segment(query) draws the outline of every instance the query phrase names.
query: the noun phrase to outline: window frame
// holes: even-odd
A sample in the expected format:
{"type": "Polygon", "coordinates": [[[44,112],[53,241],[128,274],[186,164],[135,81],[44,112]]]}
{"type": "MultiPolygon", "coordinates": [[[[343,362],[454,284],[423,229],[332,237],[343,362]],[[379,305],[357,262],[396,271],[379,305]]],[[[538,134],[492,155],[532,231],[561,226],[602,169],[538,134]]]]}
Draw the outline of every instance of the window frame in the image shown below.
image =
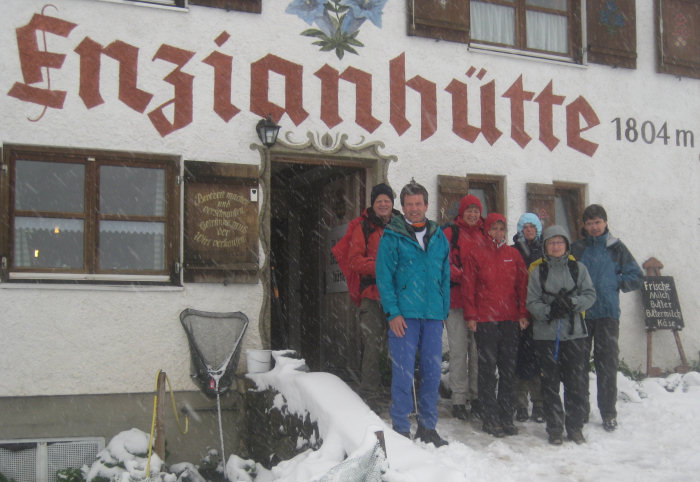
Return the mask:
{"type": "Polygon", "coordinates": [[[562,199],[567,208],[568,222],[567,226],[572,242],[581,238],[582,216],[585,205],[586,184],[556,181],[551,184],[526,183],[527,212],[536,213],[542,222],[543,229],[554,224],[559,224],[556,218],[556,198],[562,199]],[[544,219],[541,214],[542,205],[551,214],[552,222],[548,221],[549,216],[544,219]]]}
{"type": "Polygon", "coordinates": [[[206,7],[223,9],[230,12],[231,10],[251,13],[262,13],[262,0],[188,0],[190,5],[201,6],[206,7]]]}
{"type": "Polygon", "coordinates": [[[0,219],[3,227],[0,231],[0,254],[3,258],[1,281],[63,282],[94,283],[104,282],[138,284],[180,284],[180,197],[179,178],[181,159],[175,155],[27,145],[5,145],[3,149],[2,164],[3,179],[0,185],[0,197],[4,206],[0,211],[0,219]],[[52,217],[63,219],[83,219],[83,266],[79,268],[36,268],[15,266],[14,239],[15,219],[19,214],[15,207],[16,161],[32,161],[83,164],[85,168],[83,207],[82,214],[51,211],[52,217]],[[108,221],[116,220],[127,221],[162,222],[164,226],[164,266],[162,270],[120,270],[98,269],[99,224],[101,220],[108,221]],[[99,213],[99,167],[115,165],[133,167],[162,168],[164,172],[164,195],[165,207],[163,216],[142,216],[105,214],[99,213]]]}
{"type": "Polygon", "coordinates": [[[471,39],[471,25],[470,0],[454,1],[455,5],[448,1],[441,14],[431,18],[426,12],[430,10],[429,1],[438,10],[437,4],[442,4],[440,0],[408,0],[408,34],[411,35],[465,43],[473,50],[493,51],[579,64],[583,63],[583,26],[580,1],[567,0],[568,36],[569,49],[566,54],[556,52],[527,48],[526,41],[526,11],[535,11],[561,15],[561,11],[544,7],[530,6],[526,5],[524,0],[515,0],[511,3],[501,0],[479,0],[485,3],[505,5],[515,9],[514,46],[471,39]],[[417,5],[416,2],[424,2],[417,5]]]}

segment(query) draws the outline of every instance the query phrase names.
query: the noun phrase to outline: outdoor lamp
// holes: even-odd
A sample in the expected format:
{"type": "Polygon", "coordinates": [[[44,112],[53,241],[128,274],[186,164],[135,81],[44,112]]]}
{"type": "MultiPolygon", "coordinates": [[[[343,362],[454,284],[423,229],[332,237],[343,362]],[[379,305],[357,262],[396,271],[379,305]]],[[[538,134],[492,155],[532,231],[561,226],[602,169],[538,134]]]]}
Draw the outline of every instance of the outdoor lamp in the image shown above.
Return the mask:
{"type": "Polygon", "coordinates": [[[257,133],[259,138],[264,145],[269,148],[273,146],[276,142],[277,137],[281,126],[275,124],[272,120],[270,115],[268,114],[267,118],[261,120],[257,123],[256,128],[257,133]]]}

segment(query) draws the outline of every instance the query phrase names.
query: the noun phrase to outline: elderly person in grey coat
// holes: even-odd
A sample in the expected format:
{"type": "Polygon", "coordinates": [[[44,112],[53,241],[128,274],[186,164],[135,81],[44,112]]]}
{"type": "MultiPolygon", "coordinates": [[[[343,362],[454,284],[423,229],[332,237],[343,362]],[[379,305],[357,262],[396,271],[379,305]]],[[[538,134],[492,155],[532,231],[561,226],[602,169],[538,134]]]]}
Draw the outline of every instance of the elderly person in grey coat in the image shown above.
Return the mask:
{"type": "Polygon", "coordinates": [[[570,440],[580,444],[586,442],[581,429],[584,422],[585,401],[588,373],[584,370],[586,353],[585,344],[587,333],[582,313],[594,304],[596,297],[595,289],[585,266],[569,256],[570,240],[564,228],[554,225],[546,229],[543,234],[544,254],[541,260],[531,265],[528,284],[527,308],[532,316],[536,351],[542,374],[542,391],[546,424],[550,444],[561,445],[564,427],[570,440]],[[564,383],[564,408],[560,398],[560,382],[564,383]]]}

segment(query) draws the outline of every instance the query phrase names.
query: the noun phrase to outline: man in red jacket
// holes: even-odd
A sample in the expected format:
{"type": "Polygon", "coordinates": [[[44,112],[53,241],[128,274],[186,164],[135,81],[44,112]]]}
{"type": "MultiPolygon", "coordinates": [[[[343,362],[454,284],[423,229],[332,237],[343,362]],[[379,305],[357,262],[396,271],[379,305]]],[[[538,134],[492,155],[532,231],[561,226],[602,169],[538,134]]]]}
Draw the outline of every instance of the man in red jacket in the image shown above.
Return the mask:
{"type": "Polygon", "coordinates": [[[452,223],[444,229],[445,236],[450,242],[450,312],[445,324],[449,349],[449,385],[451,390],[452,412],[453,417],[466,421],[469,417],[469,407],[473,416],[479,414],[477,383],[478,370],[477,351],[474,332],[467,329],[462,310],[461,284],[463,273],[461,258],[476,247],[485,245],[487,238],[483,231],[482,204],[478,197],[470,194],[461,198],[458,215],[452,223]]]}
{"type": "Polygon", "coordinates": [[[353,231],[348,254],[350,269],[358,274],[360,278],[361,299],[359,317],[362,345],[362,358],[360,394],[371,407],[376,410],[380,408],[377,401],[382,398],[380,364],[381,354],[387,352],[387,321],[382,308],[375,278],[375,264],[378,246],[385,226],[394,214],[401,215],[393,207],[395,192],[386,184],[382,183],[373,187],[371,193],[371,206],[363,212],[361,221],[353,231]]]}
{"type": "Polygon", "coordinates": [[[463,258],[462,296],[465,320],[469,329],[475,332],[478,354],[478,394],[482,411],[483,431],[498,437],[517,434],[518,430],[513,423],[513,402],[516,359],[520,331],[528,326],[526,305],[527,295],[527,270],[520,254],[516,249],[506,244],[506,219],[502,214],[490,213],[485,220],[485,229],[490,239],[488,243],[467,253],[463,258]]]}

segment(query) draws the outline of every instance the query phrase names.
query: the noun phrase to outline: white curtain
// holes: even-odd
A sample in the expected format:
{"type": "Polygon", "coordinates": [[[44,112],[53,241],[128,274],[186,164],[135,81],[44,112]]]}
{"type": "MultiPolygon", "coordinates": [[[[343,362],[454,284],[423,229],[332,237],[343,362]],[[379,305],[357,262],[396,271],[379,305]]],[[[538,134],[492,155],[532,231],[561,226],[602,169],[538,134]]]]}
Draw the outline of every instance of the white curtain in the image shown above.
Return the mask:
{"type": "MultiPolygon", "coordinates": [[[[124,243],[142,243],[152,238],[152,259],[145,259],[123,260],[144,263],[139,266],[130,266],[130,269],[163,269],[165,265],[165,223],[159,222],[131,221],[103,221],[99,223],[100,234],[119,234],[122,238],[124,243]],[[140,235],[151,235],[145,237],[140,235]]],[[[153,205],[150,211],[153,215],[164,216],[166,211],[165,178],[165,169],[138,168],[110,166],[103,169],[102,174],[108,176],[111,170],[128,169],[132,176],[125,176],[124,182],[128,182],[132,177],[141,179],[140,189],[145,191],[144,199],[149,199],[149,191],[153,193],[153,205]]],[[[104,268],[103,264],[110,254],[100,250],[100,265],[104,268]]]]}
{"type": "MultiPolygon", "coordinates": [[[[81,237],[84,230],[84,225],[83,220],[56,218],[20,217],[16,217],[14,221],[14,265],[17,267],[31,267],[34,256],[34,250],[43,245],[42,240],[48,243],[55,243],[54,236],[60,235],[60,233],[81,233],[81,237]],[[29,238],[35,235],[35,245],[30,245],[29,238]]],[[[55,259],[50,259],[50,254],[48,258],[42,258],[42,266],[53,266],[55,259]]],[[[75,245],[76,246],[64,247],[74,252],[82,252],[84,247],[75,245]]]]}
{"type": "Polygon", "coordinates": [[[527,48],[562,53],[568,53],[568,19],[566,16],[556,15],[533,11],[526,11],[527,48]]]}
{"type": "Polygon", "coordinates": [[[470,18],[471,39],[474,40],[502,44],[514,47],[515,17],[514,7],[510,7],[486,3],[473,0],[470,3],[470,18]]]}

